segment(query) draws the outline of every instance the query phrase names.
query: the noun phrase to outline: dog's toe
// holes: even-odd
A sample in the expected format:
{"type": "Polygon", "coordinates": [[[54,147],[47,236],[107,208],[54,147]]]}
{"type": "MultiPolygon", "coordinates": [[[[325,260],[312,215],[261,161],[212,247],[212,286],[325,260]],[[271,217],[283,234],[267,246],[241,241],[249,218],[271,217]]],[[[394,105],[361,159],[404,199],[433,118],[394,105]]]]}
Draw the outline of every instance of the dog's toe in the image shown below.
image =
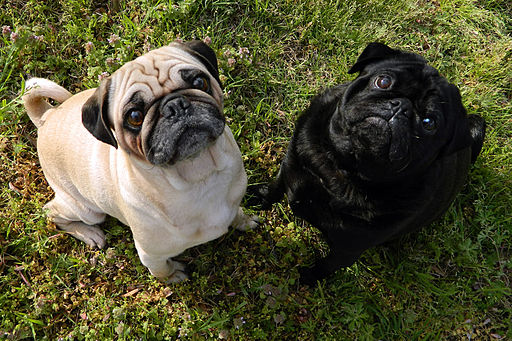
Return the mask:
{"type": "Polygon", "coordinates": [[[231,225],[234,228],[241,231],[246,231],[252,229],[253,229],[258,226],[259,222],[259,217],[255,215],[251,216],[246,215],[243,211],[242,208],[239,208],[237,215],[233,221],[231,225]]]}
{"type": "Polygon", "coordinates": [[[256,228],[260,223],[260,218],[256,215],[252,215],[251,217],[250,215],[250,220],[247,226],[248,226],[249,230],[250,229],[256,228]]]}
{"type": "Polygon", "coordinates": [[[184,264],[177,261],[171,260],[173,259],[167,259],[167,264],[171,272],[171,273],[165,280],[166,284],[175,283],[181,282],[189,278],[185,271],[186,266],[184,264]]]}
{"type": "Polygon", "coordinates": [[[178,270],[171,274],[166,281],[167,284],[176,283],[178,283],[188,279],[188,275],[184,272],[180,270],[178,270]]]}
{"type": "Polygon", "coordinates": [[[97,248],[102,249],[105,247],[106,243],[106,239],[105,235],[101,229],[97,228],[95,229],[91,229],[91,233],[88,235],[89,239],[88,241],[84,241],[93,248],[97,248]]]}
{"type": "Polygon", "coordinates": [[[106,238],[104,232],[100,228],[95,225],[88,225],[82,222],[71,222],[66,224],[57,224],[57,227],[62,230],[76,238],[82,241],[92,248],[104,248],[106,244],[106,238]]]}
{"type": "Polygon", "coordinates": [[[251,215],[253,216],[246,216],[245,218],[244,224],[242,224],[236,227],[237,230],[243,231],[247,231],[255,228],[259,225],[260,221],[259,217],[255,215],[251,215]]]}

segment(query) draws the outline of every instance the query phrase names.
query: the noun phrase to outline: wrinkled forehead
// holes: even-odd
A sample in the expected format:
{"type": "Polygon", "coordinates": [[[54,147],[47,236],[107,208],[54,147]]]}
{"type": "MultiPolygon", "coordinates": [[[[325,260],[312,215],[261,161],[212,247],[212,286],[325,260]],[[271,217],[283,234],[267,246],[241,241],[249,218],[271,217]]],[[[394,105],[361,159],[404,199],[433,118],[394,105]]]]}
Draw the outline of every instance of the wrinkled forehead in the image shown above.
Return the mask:
{"type": "Polygon", "coordinates": [[[370,74],[386,72],[387,71],[393,73],[405,73],[413,75],[421,75],[425,77],[435,76],[439,75],[437,70],[431,66],[427,64],[425,60],[414,58],[408,58],[405,56],[400,58],[401,57],[386,60],[378,62],[370,66],[366,72],[370,74]]]}
{"type": "MultiPolygon", "coordinates": [[[[165,95],[175,90],[183,87],[185,83],[181,76],[180,71],[188,69],[198,69],[210,76],[211,82],[216,83],[215,79],[211,76],[206,67],[193,56],[176,45],[170,45],[149,52],[124,65],[112,75],[112,85],[111,89],[115,89],[116,96],[124,96],[121,98],[116,98],[114,101],[123,106],[130,98],[136,92],[148,101],[165,95]]],[[[213,86],[214,96],[217,101],[221,98],[220,90],[220,86],[213,86]]]]}

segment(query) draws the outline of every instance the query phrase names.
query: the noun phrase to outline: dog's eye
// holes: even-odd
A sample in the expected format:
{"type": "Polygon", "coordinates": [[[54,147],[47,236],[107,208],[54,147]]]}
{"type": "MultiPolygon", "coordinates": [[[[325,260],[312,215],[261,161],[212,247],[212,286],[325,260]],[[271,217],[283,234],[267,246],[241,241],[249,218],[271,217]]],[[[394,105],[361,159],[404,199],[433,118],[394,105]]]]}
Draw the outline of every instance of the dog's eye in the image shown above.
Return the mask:
{"type": "Polygon", "coordinates": [[[392,84],[392,78],[386,75],[381,75],[376,78],[374,82],[375,86],[380,89],[386,89],[390,88],[392,84]]]}
{"type": "Polygon", "coordinates": [[[140,127],[142,124],[144,120],[144,116],[141,111],[134,109],[132,111],[131,109],[127,116],[127,123],[131,126],[136,127],[140,127]]]}
{"type": "Polygon", "coordinates": [[[208,79],[204,76],[198,76],[193,80],[192,85],[195,89],[198,89],[202,91],[207,92],[209,91],[210,87],[208,79]]]}
{"type": "Polygon", "coordinates": [[[424,118],[422,121],[423,128],[428,132],[432,132],[436,130],[437,128],[437,124],[435,120],[431,118],[424,118]]]}

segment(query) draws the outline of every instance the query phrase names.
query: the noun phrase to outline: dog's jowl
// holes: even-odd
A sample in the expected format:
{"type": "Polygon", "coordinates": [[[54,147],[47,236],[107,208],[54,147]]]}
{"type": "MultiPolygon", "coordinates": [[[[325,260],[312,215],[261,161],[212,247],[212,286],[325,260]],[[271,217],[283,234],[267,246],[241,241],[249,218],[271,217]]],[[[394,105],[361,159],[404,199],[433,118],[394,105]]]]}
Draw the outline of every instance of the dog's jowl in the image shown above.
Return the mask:
{"type": "Polygon", "coordinates": [[[258,186],[253,189],[253,203],[259,203],[266,209],[285,194],[294,213],[322,231],[330,248],[330,253],[311,267],[302,269],[301,280],[305,283],[311,283],[355,262],[364,250],[382,243],[401,234],[413,231],[432,222],[445,212],[465,182],[470,166],[481,151],[486,125],[480,116],[466,114],[458,88],[444,78],[419,55],[394,49],[380,43],[372,43],[367,46],[349,72],[360,74],[354,81],[329,89],[315,98],[304,114],[299,117],[294,134],[276,180],[266,185],[258,186]]]}
{"type": "Polygon", "coordinates": [[[104,247],[105,235],[97,225],[104,221],[106,214],[111,215],[130,227],[141,262],[157,277],[167,281],[179,281],[185,279],[184,265],[171,259],[188,248],[214,239],[227,232],[229,225],[241,229],[255,226],[255,222],[243,213],[239,206],[247,181],[239,149],[230,130],[225,124],[222,95],[215,53],[205,43],[195,41],[186,43],[175,43],[152,51],[126,64],[102,82],[98,88],[81,92],[73,96],[59,85],[44,79],[29,79],[23,100],[29,116],[38,128],[37,148],[41,166],[50,185],[55,192],[55,198],[46,205],[49,216],[59,228],[92,246],[104,247]],[[52,107],[44,98],[49,98],[62,103],[57,107],[52,107]]]}

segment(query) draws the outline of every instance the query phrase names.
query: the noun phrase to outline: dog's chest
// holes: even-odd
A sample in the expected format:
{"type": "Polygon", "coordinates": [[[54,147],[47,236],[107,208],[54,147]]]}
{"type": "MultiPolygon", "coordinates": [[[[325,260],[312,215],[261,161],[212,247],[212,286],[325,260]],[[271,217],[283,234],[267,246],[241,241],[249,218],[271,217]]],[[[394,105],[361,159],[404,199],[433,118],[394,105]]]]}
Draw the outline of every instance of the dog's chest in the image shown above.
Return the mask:
{"type": "Polygon", "coordinates": [[[200,241],[208,241],[224,234],[235,216],[245,188],[245,179],[241,159],[231,153],[226,153],[214,150],[205,150],[196,158],[192,160],[187,160],[168,168],[132,168],[129,172],[125,172],[123,176],[140,179],[136,182],[138,188],[132,186],[133,182],[126,182],[124,194],[126,206],[122,209],[126,222],[135,234],[149,230],[155,231],[162,229],[171,233],[176,238],[196,244],[200,241]]]}

